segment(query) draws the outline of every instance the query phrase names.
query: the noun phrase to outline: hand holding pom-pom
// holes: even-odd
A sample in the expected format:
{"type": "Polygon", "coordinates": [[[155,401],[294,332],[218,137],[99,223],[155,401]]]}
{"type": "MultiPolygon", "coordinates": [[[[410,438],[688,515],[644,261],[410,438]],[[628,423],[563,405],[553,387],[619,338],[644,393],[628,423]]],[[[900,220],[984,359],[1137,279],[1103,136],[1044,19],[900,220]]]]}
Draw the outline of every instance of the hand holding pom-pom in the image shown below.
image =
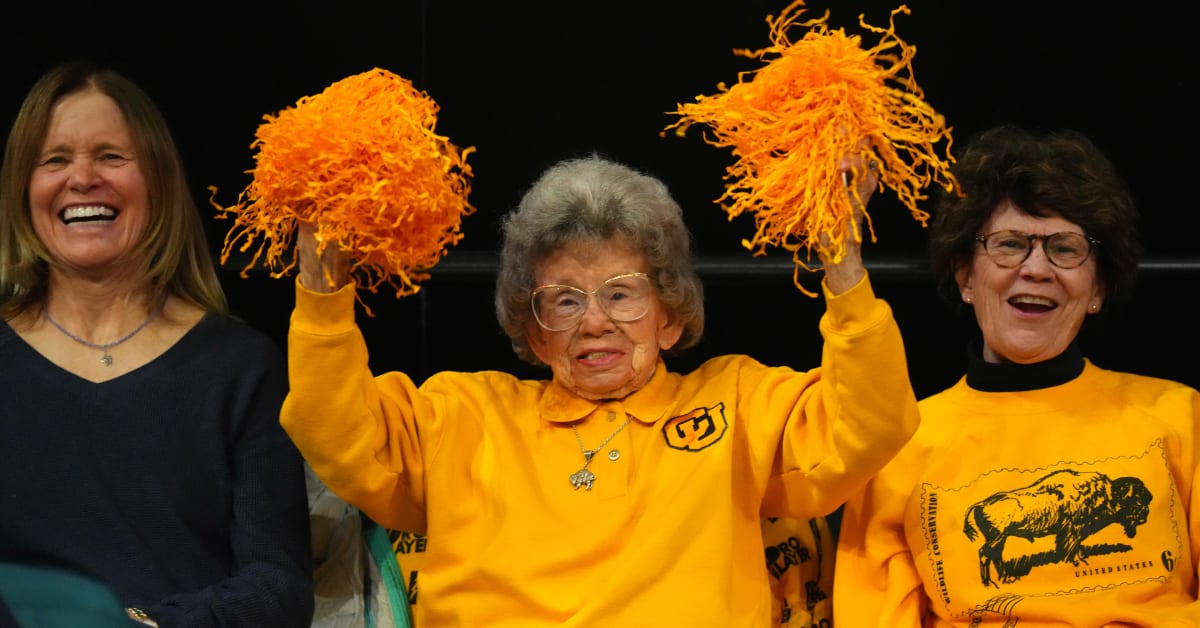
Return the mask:
{"type": "MultiPolygon", "coordinates": [[[[340,80],[318,95],[301,98],[295,106],[270,117],[258,129],[252,148],[258,148],[252,182],[233,207],[221,208],[222,216],[233,214],[236,222],[227,234],[221,260],[224,264],[233,250],[244,252],[259,243],[242,276],[260,260],[277,278],[295,269],[299,250],[286,259],[298,223],[307,223],[318,255],[331,248],[346,261],[345,277],[374,293],[383,282],[395,287],[398,297],[413,294],[448,248],[461,240],[461,219],[475,210],[469,203],[471,167],[465,162],[472,149],[461,150],[434,131],[438,107],[427,95],[415,89],[409,81],[389,72],[377,69],[340,80]]],[[[301,279],[309,289],[322,289],[301,279]]]]}
{"type": "MultiPolygon", "coordinates": [[[[929,215],[916,205],[926,198],[921,189],[935,182],[948,189],[954,187],[950,157],[936,155],[935,146],[944,140],[948,154],[951,128],[927,102],[910,73],[915,49],[896,37],[893,26],[883,29],[867,25],[860,16],[860,26],[881,36],[878,44],[868,49],[861,45],[862,38],[826,26],[827,15],[799,23],[804,1],[796,0],[776,18],[768,17],[773,45],[758,51],[738,50],[736,54],[765,61],[764,67],[739,75],[736,85],[718,84],[718,94],[697,96],[694,102],[680,104],[675,112],[681,118],[666,128],[682,135],[696,123],[709,127],[702,138],[711,145],[731,148],[736,160],[726,171],[726,191],[718,200],[731,219],[746,212],[755,216],[756,234],[742,244],[758,256],[770,245],[790,250],[798,270],[806,267],[814,250],[825,264],[842,260],[848,246],[861,244],[863,224],[875,238],[861,189],[844,184],[843,174],[858,184],[868,177],[880,186],[891,188],[922,225],[929,215]],[[787,34],[794,25],[809,28],[802,39],[792,42],[787,34]],[[863,168],[874,162],[878,168],[868,173],[863,168]],[[842,159],[852,155],[848,170],[842,159]]],[[[909,12],[903,5],[892,13],[909,12]]]]}
{"type": "Polygon", "coordinates": [[[336,242],[322,242],[317,235],[317,226],[309,222],[299,222],[296,243],[296,253],[298,260],[300,284],[310,290],[317,292],[332,292],[345,285],[349,277],[351,261],[349,257],[336,242]]]}

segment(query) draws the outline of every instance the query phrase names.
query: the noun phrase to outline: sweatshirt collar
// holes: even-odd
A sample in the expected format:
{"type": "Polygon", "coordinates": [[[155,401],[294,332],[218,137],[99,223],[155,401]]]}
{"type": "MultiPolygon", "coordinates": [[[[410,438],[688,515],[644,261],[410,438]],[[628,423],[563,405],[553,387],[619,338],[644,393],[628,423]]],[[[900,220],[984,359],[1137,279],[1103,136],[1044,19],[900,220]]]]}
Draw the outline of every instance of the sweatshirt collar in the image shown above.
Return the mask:
{"type": "Polygon", "coordinates": [[[562,423],[577,421],[587,417],[600,408],[618,409],[632,416],[639,421],[649,424],[654,423],[665,414],[674,395],[677,384],[676,379],[667,371],[664,361],[660,358],[650,379],[646,385],[621,399],[603,400],[591,400],[582,398],[570,391],[554,380],[547,386],[539,403],[539,410],[542,417],[552,422],[562,423]]]}

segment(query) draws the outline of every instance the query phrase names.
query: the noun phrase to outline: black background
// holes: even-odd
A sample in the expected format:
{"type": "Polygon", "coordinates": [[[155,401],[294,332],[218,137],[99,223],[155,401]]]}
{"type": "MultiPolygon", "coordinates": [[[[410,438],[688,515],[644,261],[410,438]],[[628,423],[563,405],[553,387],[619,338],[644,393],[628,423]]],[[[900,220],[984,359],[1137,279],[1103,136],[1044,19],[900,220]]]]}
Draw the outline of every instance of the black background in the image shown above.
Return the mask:
{"type": "MultiPolygon", "coordinates": [[[[151,92],[166,113],[185,158],[199,204],[211,215],[206,187],[218,187],[217,201],[230,206],[249,181],[254,133],[266,113],[275,113],[341,79],[379,66],[410,79],[441,105],[437,130],[460,146],[474,146],[471,203],[479,210],[464,220],[465,239],[446,256],[418,296],[398,300],[387,290],[363,296],[376,315],[361,317],[377,369],[401,368],[420,379],[435,370],[496,368],[534,374],[514,359],[491,311],[492,265],[498,222],[545,166],[563,158],[596,151],[663,178],[675,193],[695,234],[707,293],[708,327],[703,343],[670,363],[681,371],[718,352],[746,352],[765,361],[808,368],[819,362],[818,318],[823,306],[796,290],[786,254],[753,259],[739,242],[753,233],[744,219],[731,221],[712,201],[721,193],[728,152],[704,144],[695,131],[685,138],[659,136],[676,106],[760,64],[732,53],[734,49],[768,46],[767,17],[788,5],[782,1],[607,0],[603,2],[402,0],[388,3],[22,3],[23,17],[8,13],[0,40],[0,121],[9,126],[25,92],[42,71],[66,57],[88,56],[125,72],[151,92]]],[[[913,71],[929,102],[948,119],[959,145],[985,127],[1012,122],[1035,128],[1070,127],[1089,133],[1125,174],[1143,213],[1143,239],[1148,251],[1135,300],[1115,325],[1086,336],[1086,352],[1102,365],[1168,377],[1200,387],[1193,296],[1200,270],[1196,248],[1195,157],[1197,116],[1196,9],[1188,2],[979,1],[913,0],[896,20],[898,36],[918,49],[913,71]]],[[[877,292],[892,302],[905,335],[914,387],[922,397],[952,383],[962,370],[962,345],[975,326],[938,301],[924,265],[925,232],[886,191],[870,207],[879,240],[866,251],[877,292]]],[[[274,279],[260,271],[239,277],[244,261],[234,257],[221,270],[235,312],[283,343],[293,297],[291,279],[274,279]]],[[[858,34],[857,16],[882,27],[898,2],[809,2],[809,15],[831,10],[830,24],[858,34]]],[[[230,223],[213,220],[209,224],[215,255],[230,223]]]]}

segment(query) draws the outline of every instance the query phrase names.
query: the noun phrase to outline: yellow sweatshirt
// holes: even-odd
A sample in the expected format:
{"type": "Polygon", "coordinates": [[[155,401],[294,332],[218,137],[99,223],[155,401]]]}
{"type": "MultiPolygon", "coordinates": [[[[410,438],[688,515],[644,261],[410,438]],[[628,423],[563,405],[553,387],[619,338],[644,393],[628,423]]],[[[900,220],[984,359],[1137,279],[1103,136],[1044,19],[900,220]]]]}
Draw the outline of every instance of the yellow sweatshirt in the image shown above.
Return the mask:
{"type": "Polygon", "coordinates": [[[1200,558],[1200,501],[1194,494],[1200,463],[1197,459],[1200,393],[1180,383],[1099,368],[1080,357],[1082,372],[1074,379],[1044,388],[987,392],[970,387],[966,380],[921,402],[922,424],[909,445],[846,508],[840,530],[834,584],[835,625],[855,628],[958,627],[979,626],[1168,628],[1200,625],[1197,597],[1197,565],[1200,558]]]}
{"type": "Polygon", "coordinates": [[[550,381],[520,380],[502,372],[440,372],[418,386],[402,372],[370,373],[366,344],[354,321],[353,287],[326,296],[298,287],[288,346],[291,391],[282,411],[282,424],[326,486],[386,528],[427,534],[415,620],[416,626],[710,626],[724,628],[769,625],[772,611],[760,518],[776,516],[803,518],[829,514],[879,470],[911,435],[919,421],[899,332],[887,304],[875,298],[867,279],[838,297],[826,294],[828,308],[819,324],[825,340],[821,367],[805,372],[766,366],[740,354],[712,359],[688,375],[669,372],[661,361],[647,386],[623,399],[603,402],[581,399],[550,381]],[[572,476],[584,468],[582,447],[593,448],[617,431],[586,468],[595,476],[590,487],[573,485],[572,476]]]}
{"type": "MultiPolygon", "coordinates": [[[[827,517],[813,517],[805,520],[775,517],[762,519],[765,563],[771,588],[772,605],[771,626],[790,628],[828,627],[832,619],[832,592],[834,557],[834,538],[827,517]]],[[[389,598],[393,596],[407,596],[410,610],[420,603],[419,588],[419,574],[428,541],[426,535],[386,529],[391,554],[399,570],[393,582],[385,575],[375,578],[367,592],[382,609],[381,615],[392,610],[389,598]]],[[[338,577],[337,584],[352,580],[354,587],[340,587],[340,596],[318,597],[333,611],[342,611],[347,606],[358,610],[360,602],[346,597],[363,595],[361,576],[336,574],[329,570],[331,578],[338,577]]],[[[364,570],[363,561],[351,559],[338,562],[335,568],[364,570]]],[[[357,524],[358,510],[350,508],[353,519],[347,525],[357,524]]]]}

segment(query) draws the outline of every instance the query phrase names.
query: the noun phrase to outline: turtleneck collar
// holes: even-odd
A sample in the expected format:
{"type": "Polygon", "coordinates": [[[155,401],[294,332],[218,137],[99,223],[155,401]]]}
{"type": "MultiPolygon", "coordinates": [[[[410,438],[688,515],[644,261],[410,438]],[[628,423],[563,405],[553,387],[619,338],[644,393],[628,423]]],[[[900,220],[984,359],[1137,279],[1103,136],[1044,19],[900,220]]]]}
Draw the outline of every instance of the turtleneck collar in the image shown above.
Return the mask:
{"type": "Polygon", "coordinates": [[[1033,364],[995,363],[986,362],[983,358],[983,341],[978,337],[969,343],[967,351],[968,360],[966,378],[967,385],[974,389],[985,392],[1014,392],[1040,389],[1061,385],[1078,377],[1084,370],[1085,362],[1077,341],[1073,341],[1060,355],[1045,361],[1033,364]]]}

